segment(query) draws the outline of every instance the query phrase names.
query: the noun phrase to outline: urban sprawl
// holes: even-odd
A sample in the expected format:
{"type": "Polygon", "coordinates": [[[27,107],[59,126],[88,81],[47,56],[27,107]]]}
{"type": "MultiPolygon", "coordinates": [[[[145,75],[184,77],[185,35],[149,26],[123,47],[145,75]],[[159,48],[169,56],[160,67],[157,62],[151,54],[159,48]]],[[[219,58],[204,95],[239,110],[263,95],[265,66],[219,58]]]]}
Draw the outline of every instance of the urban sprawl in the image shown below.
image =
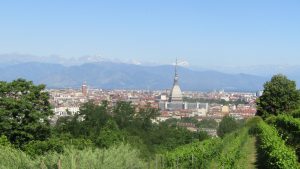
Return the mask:
{"type": "MultiPolygon", "coordinates": [[[[114,106],[119,101],[126,101],[130,102],[138,109],[148,106],[159,109],[160,114],[153,122],[158,123],[172,118],[179,119],[192,117],[200,121],[207,119],[213,119],[218,122],[220,122],[223,116],[228,115],[238,119],[245,119],[254,116],[256,112],[255,100],[263,93],[260,91],[255,93],[245,92],[226,92],[222,91],[205,92],[181,91],[178,81],[180,80],[177,71],[177,64],[175,67],[175,73],[174,82],[171,90],[159,90],[155,91],[141,90],[106,90],[89,88],[85,82],[81,87],[81,89],[48,89],[50,96],[50,102],[53,107],[54,114],[55,114],[52,120],[55,121],[60,117],[67,116],[71,116],[79,112],[80,106],[90,100],[96,104],[101,104],[104,100],[108,101],[110,106],[114,106]]],[[[177,125],[179,125],[193,131],[205,130],[212,135],[216,135],[216,130],[214,129],[197,128],[193,123],[182,123],[177,125]]]]}

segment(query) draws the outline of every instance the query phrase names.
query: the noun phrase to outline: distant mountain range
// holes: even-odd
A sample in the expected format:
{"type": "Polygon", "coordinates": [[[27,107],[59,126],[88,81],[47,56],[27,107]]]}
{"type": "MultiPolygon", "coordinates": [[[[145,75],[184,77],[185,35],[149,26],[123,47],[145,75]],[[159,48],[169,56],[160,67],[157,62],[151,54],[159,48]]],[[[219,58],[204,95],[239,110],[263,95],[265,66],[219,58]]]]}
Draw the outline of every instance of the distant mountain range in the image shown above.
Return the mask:
{"type": "MultiPolygon", "coordinates": [[[[47,85],[48,88],[79,88],[85,80],[90,87],[109,89],[170,89],[173,83],[174,71],[174,66],[170,65],[154,66],[144,66],[132,64],[110,62],[105,61],[94,63],[88,63],[80,65],[66,66],[61,64],[45,63],[34,62],[20,63],[6,65],[2,64],[0,67],[0,80],[10,81],[19,78],[23,78],[34,81],[34,83],[38,84],[42,83],[47,85]]],[[[215,71],[196,71],[181,67],[179,69],[180,83],[182,90],[196,90],[201,91],[218,90],[223,89],[229,91],[255,91],[261,89],[263,84],[269,78],[252,75],[242,74],[232,74],[222,73],[215,71]]]]}
{"type": "MultiPolygon", "coordinates": [[[[53,56],[43,57],[31,55],[17,54],[0,54],[0,80],[10,81],[17,78],[25,78],[33,81],[37,84],[42,83],[46,84],[48,88],[79,88],[85,80],[91,87],[110,89],[170,89],[172,85],[174,73],[174,66],[168,65],[160,65],[157,63],[143,63],[134,60],[120,61],[122,60],[104,58],[98,55],[75,58],[68,58],[57,56],[53,56]]],[[[191,65],[190,68],[180,67],[179,71],[180,79],[180,84],[183,90],[195,90],[204,91],[221,89],[235,91],[251,91],[262,90],[264,82],[270,79],[272,75],[280,73],[287,75],[291,79],[297,81],[299,87],[300,81],[300,66],[294,65],[266,65],[244,66],[236,66],[232,67],[226,66],[220,66],[200,67],[191,65]]],[[[188,63],[185,63],[181,66],[188,66],[188,63]]]]}

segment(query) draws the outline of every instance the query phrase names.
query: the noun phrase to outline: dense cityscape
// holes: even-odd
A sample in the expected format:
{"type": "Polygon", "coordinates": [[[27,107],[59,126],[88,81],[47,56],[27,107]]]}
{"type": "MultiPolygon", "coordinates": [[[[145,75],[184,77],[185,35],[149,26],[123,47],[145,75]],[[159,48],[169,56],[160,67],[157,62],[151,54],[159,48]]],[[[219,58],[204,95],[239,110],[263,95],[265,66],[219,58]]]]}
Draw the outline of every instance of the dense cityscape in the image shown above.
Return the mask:
{"type": "MultiPolygon", "coordinates": [[[[231,116],[238,120],[245,119],[255,116],[256,111],[255,100],[262,94],[261,90],[255,93],[247,92],[225,92],[225,90],[209,92],[181,91],[179,84],[179,78],[176,64],[175,71],[174,83],[171,89],[153,91],[145,90],[107,90],[90,88],[86,82],[84,82],[80,89],[48,89],[50,96],[50,102],[53,108],[54,115],[51,121],[55,122],[59,117],[72,116],[80,111],[80,106],[89,101],[99,105],[104,101],[108,101],[110,106],[114,106],[119,101],[131,102],[137,109],[149,106],[160,110],[160,114],[153,122],[158,123],[172,118],[176,119],[189,118],[194,118],[200,121],[204,119],[212,119],[219,123],[223,117],[227,115],[231,116]]],[[[192,131],[196,131],[200,130],[193,123],[185,123],[183,124],[177,124],[187,128],[192,131]]],[[[216,129],[202,129],[207,131],[216,137],[216,129]]]]}

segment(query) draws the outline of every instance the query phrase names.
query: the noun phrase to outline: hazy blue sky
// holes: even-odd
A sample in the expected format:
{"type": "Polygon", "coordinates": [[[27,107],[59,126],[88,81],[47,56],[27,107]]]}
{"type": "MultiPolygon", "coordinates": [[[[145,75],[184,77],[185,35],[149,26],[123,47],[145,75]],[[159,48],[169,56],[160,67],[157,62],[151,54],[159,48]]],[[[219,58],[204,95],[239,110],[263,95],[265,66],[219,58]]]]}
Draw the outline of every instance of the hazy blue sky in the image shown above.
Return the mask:
{"type": "Polygon", "coordinates": [[[77,57],[87,55],[100,55],[106,58],[115,58],[123,60],[132,59],[145,62],[150,61],[165,63],[173,62],[175,57],[186,60],[193,65],[246,65],[269,64],[300,64],[300,0],[221,0],[217,1],[183,0],[118,0],[97,1],[87,0],[10,0],[0,2],[0,53],[16,53],[44,56],[55,54],[65,57],[77,57]]]}

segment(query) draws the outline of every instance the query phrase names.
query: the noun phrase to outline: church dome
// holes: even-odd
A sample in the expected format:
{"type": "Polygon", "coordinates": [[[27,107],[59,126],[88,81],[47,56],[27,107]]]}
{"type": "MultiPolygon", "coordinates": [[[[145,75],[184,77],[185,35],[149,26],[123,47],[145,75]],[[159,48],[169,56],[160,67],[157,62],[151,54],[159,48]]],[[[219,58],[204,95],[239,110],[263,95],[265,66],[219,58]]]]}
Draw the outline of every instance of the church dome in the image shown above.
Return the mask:
{"type": "Polygon", "coordinates": [[[170,95],[170,102],[178,101],[182,101],[182,93],[180,88],[178,84],[175,84],[172,89],[170,95]]]}

